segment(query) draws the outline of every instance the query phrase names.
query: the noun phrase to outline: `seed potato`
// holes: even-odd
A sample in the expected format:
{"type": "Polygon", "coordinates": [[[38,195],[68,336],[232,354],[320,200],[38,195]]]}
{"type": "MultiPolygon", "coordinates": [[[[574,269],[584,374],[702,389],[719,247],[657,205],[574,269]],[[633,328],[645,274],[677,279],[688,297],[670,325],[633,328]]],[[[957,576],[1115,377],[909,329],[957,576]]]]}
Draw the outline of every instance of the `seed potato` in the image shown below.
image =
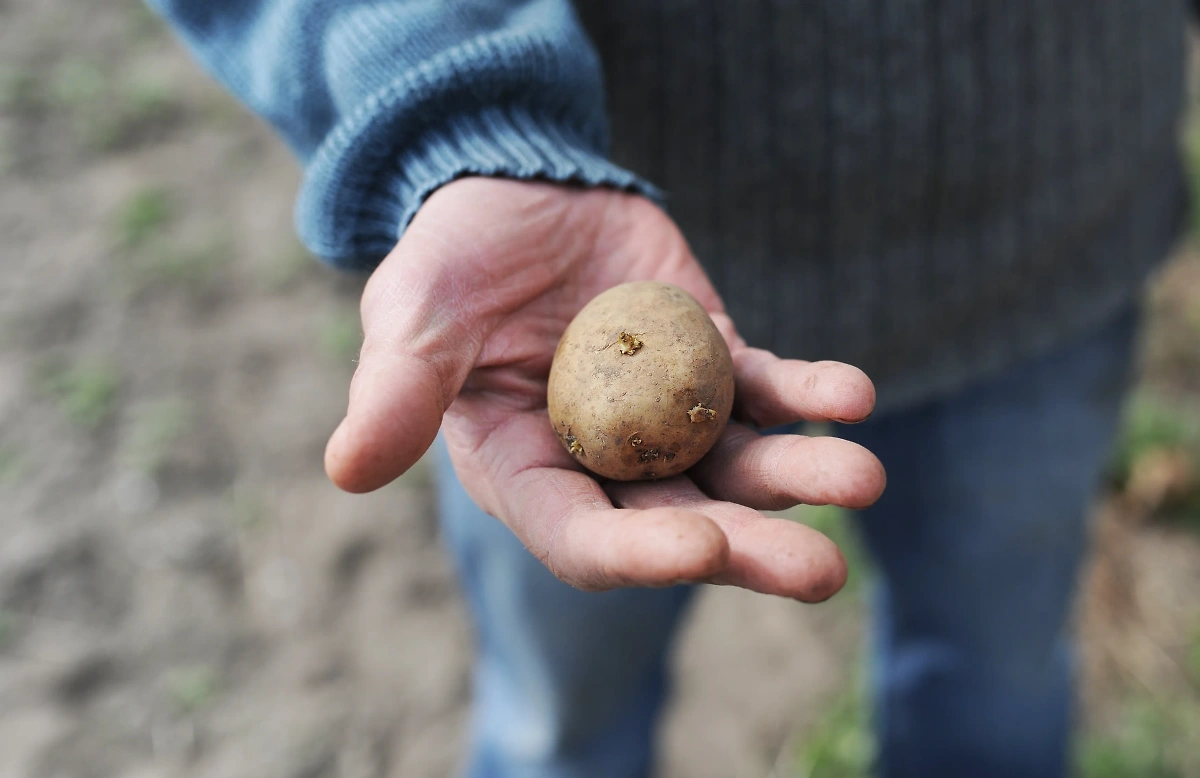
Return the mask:
{"type": "Polygon", "coordinates": [[[683,472],[704,456],[722,434],[731,412],[734,393],[733,365],[727,345],[706,311],[690,294],[675,285],[646,281],[623,284],[603,292],[586,305],[568,326],[556,350],[548,381],[548,414],[558,438],[575,459],[592,472],[609,479],[625,481],[664,478],[683,472]]]}

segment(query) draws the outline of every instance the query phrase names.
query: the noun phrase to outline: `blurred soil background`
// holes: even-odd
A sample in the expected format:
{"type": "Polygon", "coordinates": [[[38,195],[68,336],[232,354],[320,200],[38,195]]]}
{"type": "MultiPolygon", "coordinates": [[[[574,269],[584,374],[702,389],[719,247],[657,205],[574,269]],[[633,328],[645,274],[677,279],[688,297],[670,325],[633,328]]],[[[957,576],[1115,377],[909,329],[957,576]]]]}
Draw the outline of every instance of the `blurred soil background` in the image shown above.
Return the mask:
{"type": "MultiPolygon", "coordinates": [[[[18,778],[427,778],[454,774],[466,731],[471,633],[451,570],[439,547],[427,466],[370,497],[340,495],[324,478],[320,461],[325,438],[339,419],[360,339],[356,301],[363,279],[326,271],[297,245],[290,218],[299,171],[281,144],[201,73],[137,0],[0,0],[0,776],[18,778]]],[[[1078,763],[1085,778],[1200,778],[1200,253],[1186,245],[1153,290],[1143,373],[1094,523],[1097,549],[1080,607],[1085,685],[1078,763]]],[[[873,749],[861,690],[860,645],[869,570],[859,557],[848,592],[816,608],[714,587],[701,595],[677,648],[677,695],[666,726],[662,776],[686,778],[865,776],[873,749]]],[[[808,509],[795,513],[843,540],[854,555],[854,541],[837,510],[808,509]]],[[[1188,134],[1188,147],[1200,151],[1200,132],[1188,134]]]]}

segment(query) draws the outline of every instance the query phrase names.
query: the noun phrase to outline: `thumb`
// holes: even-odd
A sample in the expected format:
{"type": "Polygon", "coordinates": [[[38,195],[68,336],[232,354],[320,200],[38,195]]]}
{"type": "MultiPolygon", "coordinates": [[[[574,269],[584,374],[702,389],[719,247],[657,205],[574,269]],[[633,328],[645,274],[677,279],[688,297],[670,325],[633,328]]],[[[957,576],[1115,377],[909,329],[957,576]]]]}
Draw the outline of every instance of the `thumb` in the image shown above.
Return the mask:
{"type": "Polygon", "coordinates": [[[479,352],[479,339],[471,334],[467,315],[446,315],[447,301],[455,299],[427,262],[407,261],[405,247],[399,247],[375,270],[362,296],[364,339],[357,369],[351,383],[347,414],[327,443],[324,468],[335,485],[347,492],[362,493],[379,489],[407,471],[428,449],[436,437],[445,411],[456,397],[479,352]]]}

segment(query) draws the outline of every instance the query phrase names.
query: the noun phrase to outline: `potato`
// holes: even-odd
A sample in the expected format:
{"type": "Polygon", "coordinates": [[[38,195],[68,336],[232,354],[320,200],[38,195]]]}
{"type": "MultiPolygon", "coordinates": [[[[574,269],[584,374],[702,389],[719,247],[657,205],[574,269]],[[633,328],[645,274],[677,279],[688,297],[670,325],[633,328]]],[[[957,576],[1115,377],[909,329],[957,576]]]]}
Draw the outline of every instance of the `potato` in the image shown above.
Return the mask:
{"type": "Polygon", "coordinates": [[[575,459],[592,472],[610,479],[625,481],[671,477],[694,465],[717,441],[729,420],[734,394],[733,365],[727,345],[704,308],[683,289],[663,282],[631,282],[607,290],[590,301],[567,327],[556,350],[548,382],[548,411],[555,433],[575,459]]]}

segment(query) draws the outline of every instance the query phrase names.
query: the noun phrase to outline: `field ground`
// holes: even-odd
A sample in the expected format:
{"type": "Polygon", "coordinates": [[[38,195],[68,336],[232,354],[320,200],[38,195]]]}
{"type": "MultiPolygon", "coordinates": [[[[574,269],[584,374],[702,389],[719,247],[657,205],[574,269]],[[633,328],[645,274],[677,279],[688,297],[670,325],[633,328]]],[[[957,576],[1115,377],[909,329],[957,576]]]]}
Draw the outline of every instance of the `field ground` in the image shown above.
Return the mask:
{"type": "MultiPolygon", "coordinates": [[[[466,717],[470,632],[451,572],[438,546],[428,475],[423,466],[376,495],[350,498],[328,486],[319,466],[325,437],[339,418],[359,339],[355,304],[362,281],[323,270],[294,241],[289,213],[299,174],[282,146],[201,75],[136,0],[0,2],[0,508],[0,775],[36,778],[365,778],[446,776],[459,759],[466,717]]],[[[1081,609],[1086,682],[1081,763],[1086,778],[1200,777],[1200,560],[1195,473],[1200,450],[1200,255],[1184,249],[1154,293],[1145,375],[1113,466],[1112,495],[1096,509],[1097,554],[1081,609]]],[[[872,748],[856,683],[863,614],[861,572],[852,591],[823,606],[805,607],[722,588],[704,591],[678,646],[677,693],[665,731],[664,777],[862,776],[872,748]]],[[[811,509],[801,517],[844,535],[837,512],[811,509]]]]}

